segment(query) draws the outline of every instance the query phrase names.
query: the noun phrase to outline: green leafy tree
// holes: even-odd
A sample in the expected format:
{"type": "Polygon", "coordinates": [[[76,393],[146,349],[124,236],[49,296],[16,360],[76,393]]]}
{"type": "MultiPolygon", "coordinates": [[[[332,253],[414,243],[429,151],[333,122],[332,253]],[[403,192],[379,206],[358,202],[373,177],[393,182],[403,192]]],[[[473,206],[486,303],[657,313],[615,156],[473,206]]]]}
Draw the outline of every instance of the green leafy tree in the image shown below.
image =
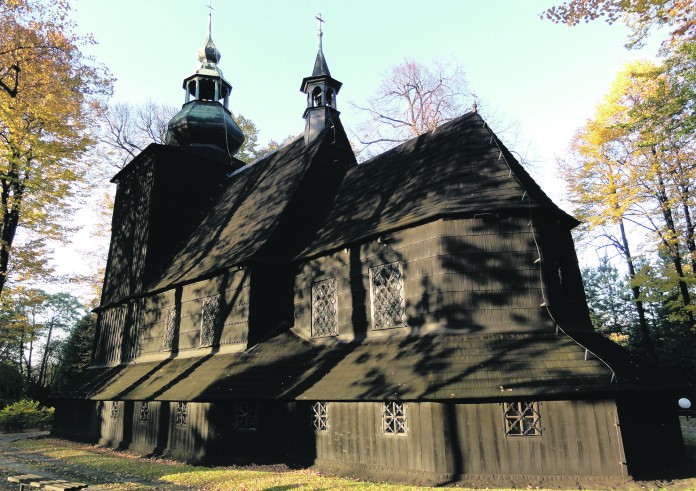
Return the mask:
{"type": "Polygon", "coordinates": [[[643,305],[645,284],[636,267],[635,251],[640,251],[644,257],[659,257],[669,260],[661,263],[665,278],[670,277],[679,295],[671,305],[677,315],[684,319],[684,329],[694,329],[694,305],[692,289],[696,267],[696,247],[694,239],[692,188],[696,177],[693,136],[674,130],[675,121],[655,108],[670,107],[672,94],[679,92],[683,79],[669,77],[664,66],[641,62],[628,64],[619,74],[609,94],[597,109],[596,115],[578,132],[571,145],[572,157],[563,161],[561,167],[577,212],[585,221],[591,236],[615,247],[626,261],[642,336],[648,353],[654,352],[643,305]],[[635,230],[634,234],[627,233],[629,228],[635,230]]]}
{"type": "Polygon", "coordinates": [[[582,274],[590,315],[594,329],[621,344],[626,344],[636,325],[636,314],[629,284],[610,261],[608,257],[604,256],[597,267],[583,269],[582,274]]]}
{"type": "Polygon", "coordinates": [[[94,141],[90,131],[100,110],[102,97],[110,92],[111,81],[107,73],[84,56],[80,48],[91,40],[74,35],[74,25],[69,18],[69,5],[67,1],[43,2],[36,0],[7,0],[0,3],[0,67],[18,66],[20,73],[15,94],[0,89],[0,296],[5,286],[13,263],[22,255],[24,264],[32,263],[27,258],[33,255],[33,262],[39,273],[46,265],[45,257],[38,257],[37,251],[23,246],[34,239],[65,239],[65,219],[71,210],[70,198],[79,192],[86,171],[82,160],[94,141]],[[21,244],[15,241],[20,229],[30,238],[21,244]]]}
{"type": "Polygon", "coordinates": [[[62,345],[59,358],[59,362],[56,375],[52,388],[59,391],[64,387],[75,374],[79,373],[88,367],[91,362],[96,324],[96,316],[93,314],[87,314],[74,324],[68,337],[62,345]]]}

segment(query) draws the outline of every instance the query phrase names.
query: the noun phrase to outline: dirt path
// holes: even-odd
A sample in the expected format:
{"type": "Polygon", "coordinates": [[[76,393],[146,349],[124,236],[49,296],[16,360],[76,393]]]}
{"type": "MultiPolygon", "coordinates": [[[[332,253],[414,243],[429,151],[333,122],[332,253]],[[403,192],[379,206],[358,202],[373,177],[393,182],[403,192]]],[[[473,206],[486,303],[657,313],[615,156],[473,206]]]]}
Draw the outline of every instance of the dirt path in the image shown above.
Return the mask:
{"type": "Polygon", "coordinates": [[[125,478],[114,473],[87,468],[72,468],[62,460],[39,455],[21,452],[13,443],[18,440],[47,436],[49,431],[29,431],[21,433],[0,433],[0,491],[17,491],[19,485],[10,483],[6,480],[8,475],[29,474],[39,474],[51,478],[72,480],[89,484],[88,490],[100,490],[125,488],[130,489],[178,491],[190,491],[194,488],[138,478],[125,478]]]}

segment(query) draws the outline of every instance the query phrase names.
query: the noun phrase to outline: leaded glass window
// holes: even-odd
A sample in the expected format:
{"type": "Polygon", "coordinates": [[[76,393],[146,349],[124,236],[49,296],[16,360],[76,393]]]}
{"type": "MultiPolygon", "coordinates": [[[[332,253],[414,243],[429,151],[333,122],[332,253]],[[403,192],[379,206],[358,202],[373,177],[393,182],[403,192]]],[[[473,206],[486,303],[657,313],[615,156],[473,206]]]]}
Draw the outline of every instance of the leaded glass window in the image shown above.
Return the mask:
{"type": "Polygon", "coordinates": [[[163,351],[170,351],[173,349],[174,343],[175,327],[176,329],[177,317],[176,306],[171,306],[166,309],[165,322],[164,334],[163,341],[163,351]]]}
{"type": "Polygon", "coordinates": [[[114,420],[118,418],[118,414],[119,410],[118,403],[117,401],[111,401],[110,411],[110,415],[109,416],[111,420],[114,420]]]}
{"type": "Polygon", "coordinates": [[[147,423],[149,419],[149,405],[147,401],[142,401],[140,405],[139,418],[139,422],[142,423],[147,423]]]}
{"type": "Polygon", "coordinates": [[[252,404],[242,404],[234,406],[234,427],[236,431],[253,431],[257,429],[258,415],[257,406],[252,404]]]}
{"type": "Polygon", "coordinates": [[[315,429],[320,431],[328,429],[329,425],[328,406],[328,402],[315,402],[312,408],[313,412],[312,417],[313,426],[315,429]]]}
{"type": "Polygon", "coordinates": [[[402,265],[398,262],[378,266],[370,269],[371,298],[372,302],[372,330],[392,328],[405,325],[405,315],[403,277],[402,265]]]}
{"type": "Polygon", "coordinates": [[[408,426],[406,408],[406,404],[401,402],[384,402],[382,410],[383,434],[394,434],[403,435],[407,433],[408,426]]]}
{"type": "Polygon", "coordinates": [[[177,406],[175,416],[175,425],[182,427],[187,425],[187,402],[177,402],[177,406]]]}
{"type": "Polygon", "coordinates": [[[337,327],[337,295],[336,280],[332,278],[312,285],[312,337],[334,336],[338,334],[337,327]]]}
{"type": "Polygon", "coordinates": [[[203,300],[201,319],[200,342],[200,346],[210,346],[214,344],[215,338],[220,312],[220,295],[215,295],[217,296],[208,297],[203,300]]]}
{"type": "Polygon", "coordinates": [[[504,402],[503,406],[505,430],[505,435],[524,436],[541,435],[541,430],[539,406],[539,402],[504,402]]]}

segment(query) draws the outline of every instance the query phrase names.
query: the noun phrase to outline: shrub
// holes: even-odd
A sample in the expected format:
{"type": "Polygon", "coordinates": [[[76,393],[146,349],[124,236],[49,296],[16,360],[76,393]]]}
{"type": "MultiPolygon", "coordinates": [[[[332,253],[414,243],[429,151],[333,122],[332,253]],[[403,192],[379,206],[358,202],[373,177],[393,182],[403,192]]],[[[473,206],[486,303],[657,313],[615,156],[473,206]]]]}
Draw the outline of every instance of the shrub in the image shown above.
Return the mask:
{"type": "Polygon", "coordinates": [[[19,431],[30,428],[47,428],[52,423],[55,409],[51,407],[39,407],[39,402],[26,399],[24,399],[7,406],[0,411],[0,428],[5,431],[19,431]]]}

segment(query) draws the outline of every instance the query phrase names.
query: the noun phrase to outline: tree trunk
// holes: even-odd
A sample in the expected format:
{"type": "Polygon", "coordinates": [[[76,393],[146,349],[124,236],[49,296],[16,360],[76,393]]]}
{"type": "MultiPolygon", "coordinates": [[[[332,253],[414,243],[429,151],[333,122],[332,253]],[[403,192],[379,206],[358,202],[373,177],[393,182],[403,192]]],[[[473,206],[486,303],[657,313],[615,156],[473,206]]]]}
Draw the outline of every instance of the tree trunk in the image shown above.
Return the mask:
{"type": "Polygon", "coordinates": [[[48,386],[45,382],[46,368],[49,355],[50,343],[52,334],[53,326],[53,322],[48,322],[48,332],[46,338],[46,344],[42,358],[42,361],[40,366],[38,378],[37,379],[37,383],[42,386],[48,386]]]}
{"type": "Polygon", "coordinates": [[[619,225],[623,250],[623,254],[629,271],[629,275],[632,284],[631,288],[638,315],[639,319],[639,324],[642,340],[642,344],[647,354],[655,360],[657,357],[648,327],[643,303],[640,299],[640,288],[633,283],[636,274],[633,260],[631,256],[630,250],[623,219],[619,219],[619,225]]]}
{"type": "Polygon", "coordinates": [[[7,175],[3,176],[1,183],[0,202],[0,212],[2,215],[0,221],[0,296],[1,296],[7,280],[7,276],[12,245],[15,237],[19,220],[20,205],[23,199],[24,187],[24,179],[20,176],[17,164],[10,164],[7,175]]]}
{"type": "MultiPolygon", "coordinates": [[[[679,235],[677,231],[674,218],[671,207],[669,203],[666,187],[663,178],[662,173],[657,171],[658,186],[659,186],[657,195],[662,211],[664,221],[670,237],[666,238],[663,236],[662,240],[669,254],[679,279],[679,288],[683,303],[686,308],[690,305],[690,294],[683,270],[682,260],[677,239],[679,235]]],[[[694,327],[694,318],[692,313],[687,308],[686,312],[689,322],[690,327],[694,327]]]]}

